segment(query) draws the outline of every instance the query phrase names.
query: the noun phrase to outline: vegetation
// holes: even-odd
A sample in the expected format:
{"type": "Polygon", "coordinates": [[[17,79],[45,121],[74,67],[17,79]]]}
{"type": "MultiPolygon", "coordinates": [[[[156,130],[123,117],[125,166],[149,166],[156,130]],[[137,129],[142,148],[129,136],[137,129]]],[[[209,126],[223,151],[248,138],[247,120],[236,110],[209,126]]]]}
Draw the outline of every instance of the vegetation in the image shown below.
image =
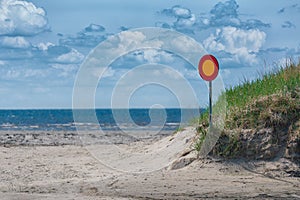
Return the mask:
{"type": "Polygon", "coordinates": [[[205,139],[207,132],[207,130],[202,127],[204,126],[201,126],[197,127],[197,132],[199,135],[197,142],[196,142],[194,147],[197,152],[199,152],[201,149],[203,143],[205,139]]]}
{"type": "Polygon", "coordinates": [[[185,130],[184,127],[180,126],[172,133],[175,134],[177,133],[185,130]]]}
{"type": "MultiPolygon", "coordinates": [[[[220,106],[222,99],[226,98],[227,105],[224,128],[221,133],[221,138],[223,138],[223,144],[218,144],[217,146],[219,155],[224,156],[234,157],[241,148],[241,141],[240,136],[241,130],[250,129],[258,131],[259,129],[270,128],[284,130],[287,134],[289,130],[293,130],[297,129],[300,119],[300,63],[298,64],[291,64],[281,69],[274,73],[266,74],[261,78],[251,82],[246,81],[242,84],[232,88],[227,89],[220,97],[214,106],[214,108],[220,106]]],[[[206,135],[208,124],[208,113],[206,112],[200,115],[198,132],[199,136],[195,144],[195,149],[199,151],[200,150],[206,135]]],[[[293,136],[300,138],[299,128],[298,131],[289,131],[289,133],[293,133],[293,136]]]]}

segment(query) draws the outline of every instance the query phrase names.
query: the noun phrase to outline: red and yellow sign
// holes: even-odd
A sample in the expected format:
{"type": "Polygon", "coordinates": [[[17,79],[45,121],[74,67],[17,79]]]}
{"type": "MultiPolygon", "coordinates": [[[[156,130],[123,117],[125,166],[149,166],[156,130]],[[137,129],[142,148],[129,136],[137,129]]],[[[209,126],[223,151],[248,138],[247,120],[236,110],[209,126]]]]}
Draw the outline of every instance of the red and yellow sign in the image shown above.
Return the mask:
{"type": "Polygon", "coordinates": [[[205,55],[200,59],[198,67],[199,73],[202,79],[206,80],[207,81],[211,81],[215,79],[217,77],[219,69],[219,65],[217,59],[212,55],[205,55]]]}

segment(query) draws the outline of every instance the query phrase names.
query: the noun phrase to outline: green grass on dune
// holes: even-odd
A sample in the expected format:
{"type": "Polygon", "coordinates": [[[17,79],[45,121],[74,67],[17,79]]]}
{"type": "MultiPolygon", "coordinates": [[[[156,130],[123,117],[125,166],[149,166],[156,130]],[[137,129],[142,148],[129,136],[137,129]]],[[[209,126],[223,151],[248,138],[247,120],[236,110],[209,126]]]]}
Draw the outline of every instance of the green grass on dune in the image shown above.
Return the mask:
{"type": "Polygon", "coordinates": [[[241,85],[226,90],[226,99],[228,104],[228,108],[237,107],[241,108],[248,104],[251,101],[260,97],[273,94],[285,92],[292,91],[300,87],[300,65],[291,64],[291,65],[276,72],[272,74],[268,74],[264,76],[260,79],[250,82],[246,82],[241,85]]]}
{"type": "Polygon", "coordinates": [[[267,74],[261,79],[251,82],[246,82],[243,84],[233,88],[229,89],[225,92],[227,104],[226,122],[225,127],[230,129],[239,128],[258,128],[265,125],[268,115],[275,114],[275,113],[279,116],[287,115],[285,117],[299,117],[299,113],[294,112],[299,108],[300,76],[300,65],[291,64],[285,68],[283,68],[272,74],[267,74]]]}
{"type": "MultiPolygon", "coordinates": [[[[225,126],[229,128],[239,128],[237,127],[231,126],[228,120],[231,116],[235,114],[239,111],[247,111],[247,108],[256,101],[262,98],[265,98],[271,100],[272,96],[280,96],[284,97],[289,95],[296,96],[299,94],[300,88],[300,62],[298,65],[292,64],[286,67],[287,68],[282,68],[276,72],[265,75],[260,79],[250,82],[245,82],[242,84],[228,89],[218,98],[221,99],[226,97],[227,106],[226,115],[226,121],[225,126]],[[269,98],[265,97],[269,96],[269,98]]],[[[201,115],[198,123],[208,125],[208,112],[206,111],[201,115]]],[[[213,107],[218,107],[221,101],[217,101],[213,107]]],[[[282,101],[284,107],[288,102],[282,101]]]]}
{"type": "MultiPolygon", "coordinates": [[[[277,127],[290,125],[294,123],[298,123],[300,119],[300,63],[296,64],[291,64],[273,73],[266,74],[261,78],[251,82],[247,81],[240,85],[228,89],[220,96],[218,101],[214,105],[215,108],[220,106],[221,103],[225,103],[221,100],[226,98],[227,106],[225,113],[226,114],[225,121],[225,131],[221,132],[226,135],[226,130],[245,129],[255,129],[271,127],[277,127]]],[[[205,133],[204,129],[208,127],[208,113],[206,112],[200,116],[199,121],[198,133],[200,134],[199,138],[195,145],[195,149],[200,149],[200,147],[203,142],[205,133]]]]}

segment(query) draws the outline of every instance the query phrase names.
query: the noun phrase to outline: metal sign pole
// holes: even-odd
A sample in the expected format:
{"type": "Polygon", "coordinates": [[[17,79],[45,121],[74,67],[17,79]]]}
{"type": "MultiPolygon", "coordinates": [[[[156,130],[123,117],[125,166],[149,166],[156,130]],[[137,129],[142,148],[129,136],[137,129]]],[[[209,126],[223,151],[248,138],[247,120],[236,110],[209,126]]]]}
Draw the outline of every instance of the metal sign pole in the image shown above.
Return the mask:
{"type": "Polygon", "coordinates": [[[209,125],[211,129],[212,126],[212,81],[209,81],[209,125]]]}
{"type": "Polygon", "coordinates": [[[209,126],[211,129],[213,125],[212,120],[212,81],[217,77],[219,69],[219,64],[216,58],[212,55],[206,54],[208,55],[204,55],[200,60],[198,66],[198,70],[200,75],[203,80],[208,81],[209,81],[209,126]]]}

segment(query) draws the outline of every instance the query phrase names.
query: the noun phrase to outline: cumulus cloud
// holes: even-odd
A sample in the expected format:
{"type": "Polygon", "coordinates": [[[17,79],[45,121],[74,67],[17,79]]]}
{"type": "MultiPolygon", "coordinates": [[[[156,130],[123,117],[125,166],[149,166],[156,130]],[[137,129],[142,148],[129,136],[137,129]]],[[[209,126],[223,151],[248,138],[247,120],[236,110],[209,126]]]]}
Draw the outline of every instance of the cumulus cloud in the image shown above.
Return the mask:
{"type": "Polygon", "coordinates": [[[239,7],[239,6],[235,0],[231,0],[224,2],[225,3],[221,2],[217,3],[214,7],[210,12],[213,16],[212,19],[218,20],[219,19],[227,18],[231,19],[232,18],[236,18],[238,17],[238,13],[237,10],[239,7]]]}
{"type": "Polygon", "coordinates": [[[0,3],[0,35],[11,36],[30,36],[38,34],[45,31],[48,31],[49,29],[48,21],[44,9],[36,7],[33,3],[25,1],[19,0],[2,0],[0,3]]]}
{"type": "Polygon", "coordinates": [[[78,69],[78,66],[73,64],[54,64],[52,65],[51,66],[51,67],[59,71],[59,73],[57,75],[60,77],[66,77],[73,73],[74,72],[78,69]]]}
{"type": "Polygon", "coordinates": [[[62,45],[74,46],[85,47],[94,47],[107,38],[105,35],[99,35],[95,36],[93,35],[88,35],[84,33],[79,33],[75,36],[68,36],[65,38],[60,39],[59,42],[62,45]]]}
{"type": "MultiPolygon", "coordinates": [[[[107,68],[107,69],[102,76],[102,78],[113,77],[117,77],[115,76],[116,70],[117,69],[112,69],[112,67],[111,67],[107,68]]],[[[119,78],[118,76],[117,78],[119,78]]]]}
{"type": "Polygon", "coordinates": [[[57,45],[47,42],[49,43],[40,43],[34,47],[32,49],[36,58],[41,60],[42,62],[46,62],[64,64],[78,64],[82,62],[84,58],[84,55],[76,50],[76,49],[66,46],[62,45],[57,45]]]}
{"type": "Polygon", "coordinates": [[[168,64],[173,62],[174,61],[173,54],[161,50],[153,49],[146,49],[142,50],[139,50],[131,53],[124,57],[124,61],[129,60],[129,61],[133,60],[137,62],[138,64],[147,63],[155,63],[168,64]]]}
{"type": "Polygon", "coordinates": [[[196,24],[196,18],[195,14],[192,13],[190,9],[183,7],[179,5],[176,5],[171,8],[165,9],[164,9],[160,12],[161,14],[176,18],[176,21],[171,24],[171,25],[165,22],[157,22],[156,25],[157,26],[164,28],[173,28],[179,31],[189,33],[193,33],[193,26],[197,25],[196,24]]]}
{"type": "Polygon", "coordinates": [[[166,22],[157,22],[156,26],[164,28],[172,28],[178,31],[188,33],[193,33],[197,30],[201,30],[210,28],[215,27],[223,27],[230,26],[239,28],[243,29],[266,28],[270,27],[272,24],[265,23],[257,19],[251,19],[241,20],[238,12],[239,4],[234,0],[229,0],[225,2],[220,2],[215,5],[210,11],[208,15],[201,15],[197,17],[190,9],[183,7],[179,5],[174,6],[171,8],[162,10],[160,13],[168,16],[176,18],[176,21],[170,24],[166,22]]]}
{"type": "Polygon", "coordinates": [[[217,26],[215,27],[222,26],[230,26],[247,29],[260,28],[265,27],[269,27],[272,25],[263,22],[257,19],[249,19],[245,21],[242,21],[239,17],[239,15],[238,10],[239,6],[235,0],[231,0],[224,2],[220,2],[215,5],[210,12],[211,16],[208,20],[209,22],[208,24],[206,21],[206,26],[217,26]]]}
{"type": "Polygon", "coordinates": [[[49,62],[35,59],[29,62],[26,60],[15,60],[8,62],[2,66],[0,64],[0,79],[5,80],[10,82],[7,83],[15,83],[16,79],[20,82],[24,81],[31,84],[36,83],[40,83],[44,85],[48,85],[53,86],[57,84],[61,86],[67,84],[72,85],[76,74],[77,69],[80,68],[78,64],[67,63],[49,62]],[[63,79],[59,78],[63,77],[63,79]]]}
{"type": "Polygon", "coordinates": [[[28,67],[41,66],[46,66],[50,64],[56,63],[61,64],[78,64],[82,62],[84,58],[84,55],[75,49],[64,45],[57,45],[49,42],[45,43],[39,43],[35,45],[32,44],[23,37],[19,36],[16,37],[4,36],[0,38],[0,59],[12,62],[15,61],[27,60],[31,60],[30,62],[32,66],[28,67]]]}
{"type": "Polygon", "coordinates": [[[193,30],[191,29],[196,23],[196,17],[193,13],[190,18],[178,18],[176,22],[174,22],[174,28],[175,26],[177,30],[182,32],[186,32],[193,33],[193,30]]]}
{"type": "Polygon", "coordinates": [[[67,75],[74,76],[74,70],[66,70],[74,67],[78,68],[80,63],[84,60],[84,55],[78,51],[70,47],[60,45],[56,45],[50,42],[46,43],[40,43],[36,45],[33,45],[27,41],[24,37],[19,36],[15,37],[3,36],[0,40],[0,58],[5,64],[2,68],[0,72],[2,74],[1,78],[8,80],[18,79],[19,80],[31,79],[29,78],[34,77],[38,80],[43,77],[52,76],[61,76],[66,77],[67,75]],[[51,66],[55,65],[56,67],[51,66]]]}
{"type": "Polygon", "coordinates": [[[60,55],[69,53],[71,50],[71,48],[66,46],[56,45],[50,45],[45,51],[45,52],[48,56],[55,57],[60,56],[60,55]]]}
{"type": "Polygon", "coordinates": [[[91,23],[93,24],[91,24],[83,30],[85,30],[85,32],[101,32],[105,31],[105,28],[103,26],[95,24],[91,23]]]}
{"type": "Polygon", "coordinates": [[[173,55],[164,51],[152,49],[150,49],[143,52],[144,54],[144,58],[146,62],[151,63],[171,63],[174,59],[173,60],[173,55]]]}
{"type": "Polygon", "coordinates": [[[215,52],[222,55],[220,56],[226,59],[224,60],[230,61],[230,60],[238,63],[245,64],[253,65],[257,64],[256,54],[259,52],[266,39],[266,33],[257,29],[253,29],[247,30],[239,29],[235,27],[224,27],[224,28],[216,30],[215,34],[211,34],[203,43],[204,46],[208,51],[215,52]]]}
{"type": "Polygon", "coordinates": [[[102,26],[97,24],[90,24],[90,25],[79,32],[75,35],[68,35],[65,37],[60,39],[59,42],[62,45],[74,46],[83,47],[94,47],[107,38],[109,34],[105,33],[105,27],[102,26]]]}
{"type": "Polygon", "coordinates": [[[267,23],[265,23],[257,19],[247,19],[244,23],[242,20],[240,28],[248,29],[263,28],[270,28],[271,26],[271,24],[267,23]]]}
{"type": "Polygon", "coordinates": [[[162,47],[163,43],[164,42],[158,39],[153,39],[149,40],[143,32],[137,31],[130,31],[126,32],[122,32],[115,36],[111,37],[109,37],[106,41],[107,49],[109,49],[105,52],[107,57],[112,54],[117,54],[121,55],[132,52],[133,51],[137,49],[146,48],[151,48],[158,49],[162,47]]]}
{"type": "Polygon", "coordinates": [[[59,63],[72,63],[77,64],[82,62],[84,58],[84,57],[81,53],[74,49],[71,49],[71,51],[67,53],[61,55],[56,58],[55,61],[59,63]]]}
{"type": "Polygon", "coordinates": [[[36,45],[37,48],[42,51],[46,51],[50,46],[55,46],[53,43],[49,42],[45,43],[40,43],[36,45]]]}
{"type": "Polygon", "coordinates": [[[6,37],[0,38],[0,47],[9,48],[13,48],[26,49],[30,47],[31,47],[30,41],[29,43],[24,37],[17,36],[19,37],[10,37],[4,36],[6,37]]]}
{"type": "Polygon", "coordinates": [[[164,9],[160,12],[163,14],[174,17],[186,18],[186,19],[191,17],[192,13],[191,13],[190,9],[182,7],[180,5],[176,5],[171,8],[169,9],[164,9]]]}

